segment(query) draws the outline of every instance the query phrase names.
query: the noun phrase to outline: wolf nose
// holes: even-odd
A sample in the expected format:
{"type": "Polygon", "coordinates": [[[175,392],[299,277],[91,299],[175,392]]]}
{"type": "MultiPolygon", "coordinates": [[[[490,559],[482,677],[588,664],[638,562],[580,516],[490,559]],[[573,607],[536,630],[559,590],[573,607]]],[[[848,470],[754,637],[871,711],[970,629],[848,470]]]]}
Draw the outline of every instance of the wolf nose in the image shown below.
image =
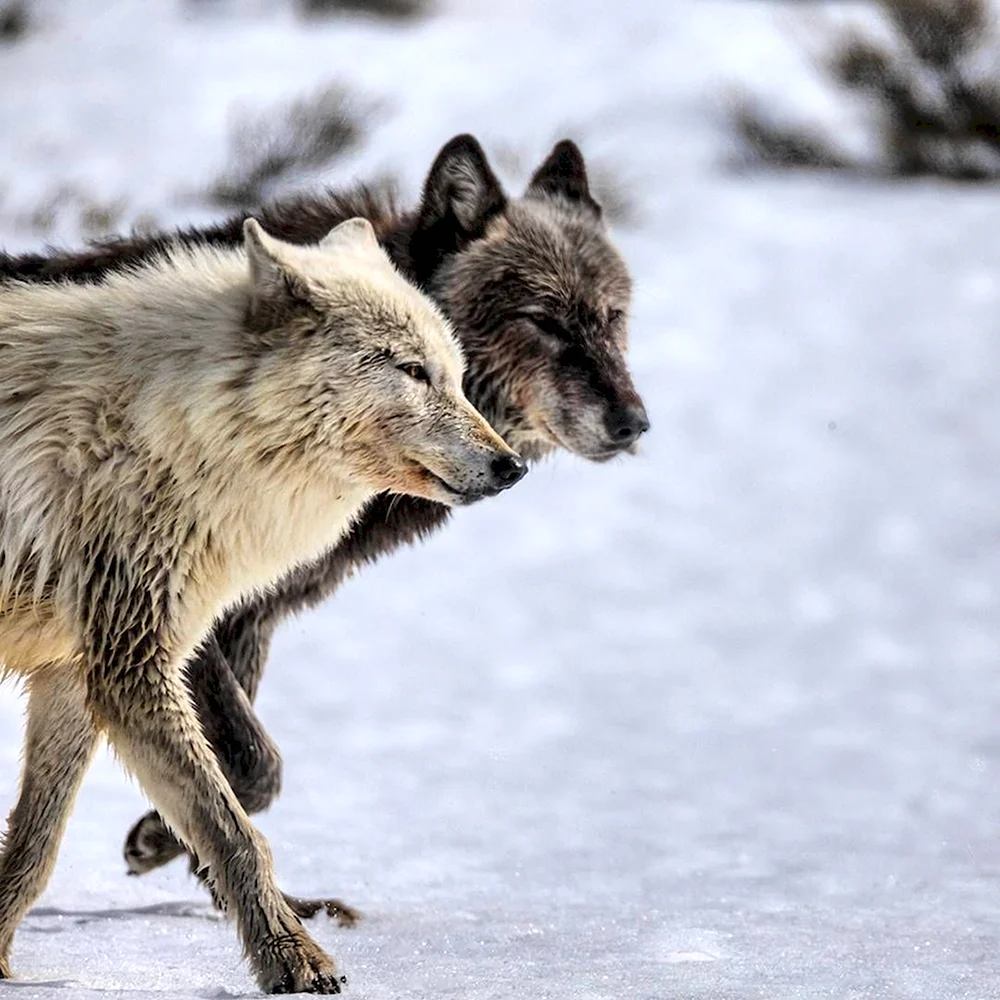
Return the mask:
{"type": "Polygon", "coordinates": [[[491,471],[497,488],[502,490],[511,487],[526,475],[527,467],[524,461],[515,455],[501,455],[493,460],[491,464],[491,471]]]}
{"type": "Polygon", "coordinates": [[[649,430],[650,424],[644,408],[640,405],[619,405],[611,408],[607,413],[605,419],[606,429],[611,439],[617,446],[626,447],[632,444],[644,433],[649,430]]]}

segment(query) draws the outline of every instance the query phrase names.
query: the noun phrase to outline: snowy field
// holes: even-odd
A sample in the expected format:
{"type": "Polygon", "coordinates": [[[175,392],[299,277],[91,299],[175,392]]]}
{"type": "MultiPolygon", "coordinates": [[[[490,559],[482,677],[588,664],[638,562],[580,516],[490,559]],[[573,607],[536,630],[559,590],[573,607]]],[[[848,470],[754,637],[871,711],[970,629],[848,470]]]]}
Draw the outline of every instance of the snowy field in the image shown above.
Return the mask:
{"type": "MultiPolygon", "coordinates": [[[[564,133],[628,187],[637,218],[617,234],[636,278],[633,364],[654,425],[639,457],[598,468],[564,456],[537,468],[510,494],[460,513],[449,530],[359,576],[332,602],[280,632],[259,705],[286,758],[285,794],[261,821],[288,891],[341,895],[368,915],[353,932],[313,920],[312,931],[345,967],[354,997],[568,1000],[986,999],[1000,995],[1000,236],[1000,190],[930,183],[889,186],[818,177],[737,177],[719,168],[726,151],[714,103],[726,81],[742,77],[826,115],[772,10],[749,3],[567,0],[458,1],[410,27],[344,20],[304,25],[277,3],[202,3],[216,14],[184,22],[172,0],[69,0],[42,6],[38,31],[0,53],[0,242],[13,250],[41,243],[22,218],[66,181],[127,205],[124,222],[149,212],[165,224],[206,217],[191,196],[224,161],[227,114],[235,101],[264,105],[343,78],[386,105],[369,143],[326,178],[396,172],[411,196],[438,147],[457,131],[475,131],[514,186],[564,133]]],[[[125,879],[121,838],[146,804],[107,754],[87,779],[52,884],[14,942],[15,983],[0,985],[2,1000],[252,995],[235,936],[180,864],[141,879],[125,879]]],[[[14,800],[22,702],[10,684],[0,690],[0,805],[14,800]]],[[[68,217],[49,238],[79,240],[68,217]]]]}

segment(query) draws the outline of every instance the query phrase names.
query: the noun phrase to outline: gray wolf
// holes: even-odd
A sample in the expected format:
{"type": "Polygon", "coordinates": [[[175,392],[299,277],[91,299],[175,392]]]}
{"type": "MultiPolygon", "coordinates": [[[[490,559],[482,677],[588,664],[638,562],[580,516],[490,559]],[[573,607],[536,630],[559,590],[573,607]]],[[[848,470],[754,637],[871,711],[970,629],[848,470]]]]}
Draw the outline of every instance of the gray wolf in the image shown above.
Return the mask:
{"type": "Polygon", "coordinates": [[[246,244],[230,247],[177,246],[95,284],[13,282],[0,287],[0,671],[25,678],[29,699],[23,776],[0,858],[0,978],[9,977],[13,933],[50,875],[73,800],[102,733],[183,842],[195,851],[218,902],[232,914],[260,988],[270,992],[339,992],[342,980],[330,958],[311,940],[275,885],[269,851],[226,780],[192,706],[182,670],[221,611],[334,546],[369,499],[382,490],[412,493],[443,504],[470,502],[514,483],[525,468],[464,397],[462,352],[436,307],[395,271],[365,219],[346,220],[312,247],[270,238],[252,218],[242,225],[246,244]]]}
{"type": "MultiPolygon", "coordinates": [[[[267,231],[295,243],[315,240],[340,220],[356,215],[368,217],[397,267],[433,297],[452,322],[466,355],[465,393],[505,440],[530,461],[561,448],[598,462],[632,451],[649,422],[626,363],[631,282],[625,263],[611,242],[600,208],[591,193],[583,155],[572,141],[559,142],[536,170],[521,198],[506,195],[475,138],[462,134],[444,145],[428,173],[419,206],[403,212],[391,199],[368,188],[298,196],[266,208],[260,216],[267,231]]],[[[280,791],[281,756],[252,709],[274,629],[287,616],[326,599],[356,569],[445,525],[450,508],[425,498],[380,496],[373,501],[344,538],[316,562],[296,569],[275,589],[230,612],[217,625],[193,661],[188,679],[201,721],[237,796],[250,813],[267,808],[280,791]]],[[[64,279],[91,283],[173,245],[230,245],[240,238],[242,217],[215,226],[148,238],[124,238],[94,245],[82,252],[0,258],[0,275],[41,282],[64,279]]],[[[184,850],[154,811],[135,824],[126,841],[125,856],[131,873],[140,874],[176,858],[184,850]]],[[[323,909],[348,925],[358,914],[338,900],[288,900],[303,917],[323,909]]]]}

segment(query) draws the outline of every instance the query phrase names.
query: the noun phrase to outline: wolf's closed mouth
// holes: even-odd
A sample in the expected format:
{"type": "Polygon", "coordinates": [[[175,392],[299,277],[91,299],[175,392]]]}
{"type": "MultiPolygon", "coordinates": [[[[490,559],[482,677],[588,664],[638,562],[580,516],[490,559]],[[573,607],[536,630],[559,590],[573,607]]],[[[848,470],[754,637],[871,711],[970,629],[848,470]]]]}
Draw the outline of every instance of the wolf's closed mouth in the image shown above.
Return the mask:
{"type": "Polygon", "coordinates": [[[458,490],[445,480],[421,463],[420,468],[435,482],[442,487],[452,496],[460,499],[465,502],[469,502],[480,497],[481,494],[465,492],[458,490]]]}

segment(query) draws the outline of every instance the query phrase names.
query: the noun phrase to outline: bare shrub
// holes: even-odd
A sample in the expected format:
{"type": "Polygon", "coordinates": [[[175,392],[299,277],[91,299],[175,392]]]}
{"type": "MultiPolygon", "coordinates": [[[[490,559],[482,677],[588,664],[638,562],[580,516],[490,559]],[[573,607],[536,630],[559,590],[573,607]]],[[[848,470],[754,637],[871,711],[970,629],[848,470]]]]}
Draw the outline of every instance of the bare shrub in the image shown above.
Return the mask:
{"type": "Polygon", "coordinates": [[[94,238],[111,234],[115,232],[121,227],[129,204],[125,198],[119,198],[108,201],[86,199],[79,205],[78,225],[81,233],[88,238],[94,238]]]}
{"type": "Polygon", "coordinates": [[[0,0],[0,44],[9,45],[21,40],[28,32],[30,27],[30,18],[27,0],[9,0],[5,3],[0,0]]]}
{"type": "Polygon", "coordinates": [[[362,14],[397,20],[408,20],[427,15],[431,10],[431,3],[426,0],[298,0],[298,8],[301,14],[308,17],[329,17],[347,14],[362,14]]]}
{"type": "Polygon", "coordinates": [[[58,231],[78,233],[84,237],[93,238],[107,235],[120,230],[125,223],[130,209],[129,200],[125,197],[107,199],[93,195],[78,183],[66,181],[53,186],[35,203],[10,217],[14,228],[41,236],[49,236],[58,231]]]}
{"type": "Polygon", "coordinates": [[[733,99],[730,111],[730,122],[740,141],[741,162],[750,165],[763,165],[792,169],[839,169],[846,166],[844,159],[828,142],[822,134],[805,126],[799,127],[780,122],[768,116],[760,102],[742,95],[733,99]]]}
{"type": "Polygon", "coordinates": [[[377,110],[373,104],[362,107],[342,85],[334,84],[325,87],[314,94],[263,113],[245,113],[236,118],[231,128],[229,164],[209,188],[209,199],[216,204],[228,208],[252,208],[268,199],[279,184],[326,166],[358,145],[366,135],[366,120],[377,110]]]}
{"type": "Polygon", "coordinates": [[[862,99],[876,150],[875,162],[869,164],[838,150],[835,138],[818,130],[789,123],[763,109],[761,102],[743,97],[731,102],[729,122],[740,144],[743,163],[760,166],[872,171],[895,177],[933,175],[969,180],[1000,177],[1000,41],[996,36],[990,0],[877,0],[875,6],[887,31],[885,40],[863,27],[836,28],[826,53],[817,59],[819,71],[846,96],[862,99]]]}

